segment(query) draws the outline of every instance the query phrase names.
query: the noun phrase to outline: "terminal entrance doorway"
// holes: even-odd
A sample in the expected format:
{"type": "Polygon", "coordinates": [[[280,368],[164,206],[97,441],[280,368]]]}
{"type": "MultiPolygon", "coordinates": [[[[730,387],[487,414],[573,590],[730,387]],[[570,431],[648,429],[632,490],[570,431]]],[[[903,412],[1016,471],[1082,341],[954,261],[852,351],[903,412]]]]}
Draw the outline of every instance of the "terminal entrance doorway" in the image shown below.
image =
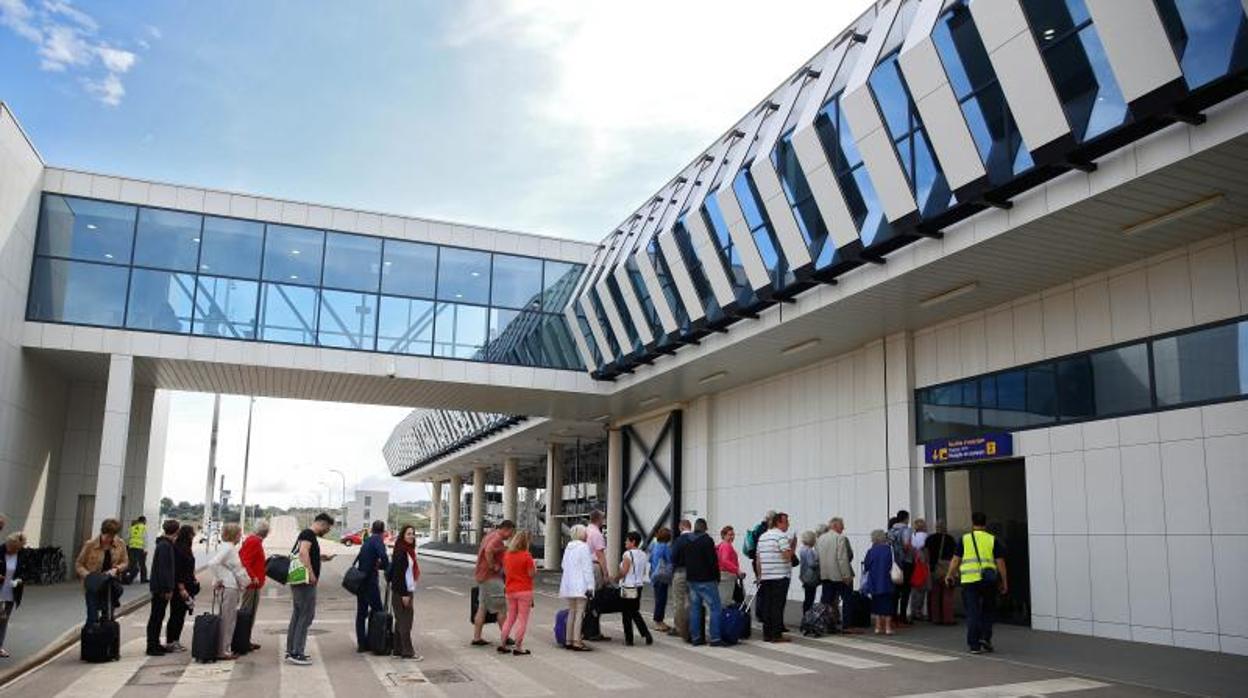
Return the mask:
{"type": "Polygon", "coordinates": [[[946,522],[950,534],[960,541],[963,534],[971,530],[971,514],[975,511],[984,511],[988,522],[988,529],[1005,545],[1009,595],[998,597],[997,622],[1030,625],[1030,601],[1026,487],[1024,461],[1018,459],[939,468],[935,473],[936,510],[938,518],[946,522]]]}

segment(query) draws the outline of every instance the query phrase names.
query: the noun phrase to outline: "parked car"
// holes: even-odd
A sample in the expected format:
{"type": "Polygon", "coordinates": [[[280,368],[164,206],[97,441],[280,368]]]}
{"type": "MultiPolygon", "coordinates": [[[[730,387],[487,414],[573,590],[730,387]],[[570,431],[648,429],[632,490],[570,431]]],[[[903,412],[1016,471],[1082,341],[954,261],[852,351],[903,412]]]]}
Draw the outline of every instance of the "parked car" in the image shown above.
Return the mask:
{"type": "Polygon", "coordinates": [[[350,532],[341,536],[340,543],[345,546],[349,547],[362,544],[362,539],[361,532],[350,532]]]}

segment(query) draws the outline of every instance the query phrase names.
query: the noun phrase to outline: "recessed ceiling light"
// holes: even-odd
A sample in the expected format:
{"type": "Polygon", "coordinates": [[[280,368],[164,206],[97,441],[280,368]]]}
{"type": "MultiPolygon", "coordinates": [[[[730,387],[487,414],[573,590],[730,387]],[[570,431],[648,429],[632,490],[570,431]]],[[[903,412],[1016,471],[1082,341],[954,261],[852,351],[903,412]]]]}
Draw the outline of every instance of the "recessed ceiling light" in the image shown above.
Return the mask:
{"type": "Polygon", "coordinates": [[[458,299],[462,299],[463,297],[462,293],[456,293],[455,296],[458,299]]]}
{"type": "Polygon", "coordinates": [[[291,254],[296,255],[300,254],[302,252],[298,249],[292,249],[291,252],[291,254]]]}
{"type": "Polygon", "coordinates": [[[292,273],[289,278],[293,280],[297,280],[299,278],[298,275],[293,275],[292,273]]]}
{"type": "Polygon", "coordinates": [[[640,401],[639,405],[643,407],[656,403],[660,400],[660,396],[656,395],[652,395],[640,401]]]}
{"type": "Polygon", "coordinates": [[[1121,231],[1123,235],[1130,236],[1142,233],[1157,227],[1165,225],[1190,215],[1204,211],[1220,204],[1224,199],[1224,194],[1218,193],[1162,213],[1153,217],[1124,227],[1121,231]]]}
{"type": "Polygon", "coordinates": [[[480,276],[480,272],[476,271],[473,271],[469,273],[473,277],[478,277],[480,276]]]}
{"type": "Polygon", "coordinates": [[[802,342],[792,345],[781,350],[780,354],[785,356],[795,354],[818,345],[822,340],[819,338],[813,338],[802,342]]]}
{"type": "Polygon", "coordinates": [[[198,238],[192,238],[191,242],[192,241],[194,243],[198,243],[200,242],[200,238],[196,237],[198,238]]]}
{"type": "Polygon", "coordinates": [[[209,265],[205,264],[201,264],[200,267],[202,269],[206,270],[210,268],[209,265]]]}
{"type": "Polygon", "coordinates": [[[978,288],[978,282],[971,282],[961,286],[945,291],[920,301],[919,306],[922,308],[929,308],[946,302],[974,291],[978,288]]]}
{"type": "Polygon", "coordinates": [[[103,256],[108,259],[113,259],[114,257],[114,255],[110,253],[107,253],[103,256]]]}
{"type": "Polygon", "coordinates": [[[727,375],[727,371],[723,371],[721,370],[703,377],[698,380],[699,384],[706,384],[718,380],[727,375]]]}
{"type": "Polygon", "coordinates": [[[98,227],[94,224],[87,223],[86,227],[90,230],[96,230],[98,227]]]}
{"type": "Polygon", "coordinates": [[[608,412],[600,415],[593,418],[592,421],[605,422],[609,420],[611,416],[608,412]]]}
{"type": "Polygon", "coordinates": [[[391,266],[393,262],[389,261],[385,261],[384,264],[384,266],[391,266]]]}

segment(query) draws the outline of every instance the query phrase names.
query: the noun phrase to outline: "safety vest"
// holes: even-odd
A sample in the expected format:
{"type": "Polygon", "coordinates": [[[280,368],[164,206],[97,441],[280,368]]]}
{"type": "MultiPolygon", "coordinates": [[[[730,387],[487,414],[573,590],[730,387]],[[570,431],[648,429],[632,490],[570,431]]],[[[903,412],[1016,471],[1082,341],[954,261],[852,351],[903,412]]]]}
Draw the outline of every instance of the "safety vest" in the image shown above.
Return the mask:
{"type": "Polygon", "coordinates": [[[982,580],[982,569],[995,569],[994,549],[995,537],[986,531],[974,530],[963,535],[962,555],[959,570],[960,581],[964,584],[978,582],[982,580]]]}
{"type": "Polygon", "coordinates": [[[137,523],[131,526],[128,547],[135,549],[143,549],[145,546],[145,538],[146,528],[145,524],[137,523]]]}

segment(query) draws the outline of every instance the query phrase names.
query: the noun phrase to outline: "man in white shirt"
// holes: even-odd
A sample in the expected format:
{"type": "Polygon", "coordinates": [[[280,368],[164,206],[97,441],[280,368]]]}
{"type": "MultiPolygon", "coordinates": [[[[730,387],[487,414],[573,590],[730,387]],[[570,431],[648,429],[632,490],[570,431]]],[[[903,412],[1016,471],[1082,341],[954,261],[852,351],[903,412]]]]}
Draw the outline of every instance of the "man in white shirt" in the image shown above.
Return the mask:
{"type": "Polygon", "coordinates": [[[784,611],[791,575],[794,544],[792,538],[788,533],[789,519],[786,513],[781,512],[776,514],[771,527],[759,539],[757,545],[757,558],[760,575],[760,595],[763,600],[763,632],[765,641],[774,643],[789,642],[788,638],[784,637],[784,611]]]}

